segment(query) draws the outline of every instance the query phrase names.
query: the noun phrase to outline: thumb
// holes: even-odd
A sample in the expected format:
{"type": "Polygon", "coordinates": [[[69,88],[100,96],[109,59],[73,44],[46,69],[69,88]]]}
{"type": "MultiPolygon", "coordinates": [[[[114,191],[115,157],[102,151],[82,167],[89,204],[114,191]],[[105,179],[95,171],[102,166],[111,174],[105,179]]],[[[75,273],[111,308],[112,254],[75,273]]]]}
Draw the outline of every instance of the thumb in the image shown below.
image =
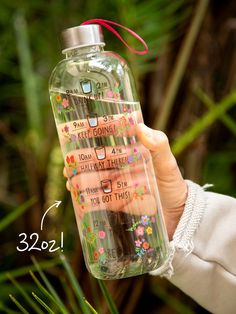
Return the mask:
{"type": "Polygon", "coordinates": [[[168,139],[165,133],[161,132],[163,131],[154,130],[141,123],[137,126],[137,135],[139,139],[144,146],[151,151],[155,173],[160,194],[162,205],[165,211],[171,211],[183,207],[185,203],[187,195],[187,187],[186,183],[183,178],[180,171],[175,158],[171,151],[168,139]]]}

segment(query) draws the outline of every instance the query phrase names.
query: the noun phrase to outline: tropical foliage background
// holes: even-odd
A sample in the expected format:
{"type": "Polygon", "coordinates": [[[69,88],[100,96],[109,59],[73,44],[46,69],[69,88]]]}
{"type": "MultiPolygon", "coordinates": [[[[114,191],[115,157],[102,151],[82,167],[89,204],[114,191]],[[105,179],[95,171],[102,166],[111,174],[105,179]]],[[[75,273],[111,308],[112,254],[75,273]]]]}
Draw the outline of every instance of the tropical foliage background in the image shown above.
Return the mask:
{"type": "MultiPolygon", "coordinates": [[[[232,0],[219,1],[197,0],[104,0],[88,1],[78,0],[58,1],[0,0],[0,24],[2,30],[0,34],[0,102],[1,106],[0,131],[0,233],[0,313],[7,313],[126,313],[208,313],[201,307],[164,279],[147,275],[116,281],[102,282],[91,277],[85,268],[69,193],[65,189],[65,180],[62,175],[63,164],[48,96],[48,79],[53,68],[61,58],[59,36],[62,29],[80,24],[84,20],[96,17],[114,20],[133,29],[147,41],[150,52],[144,56],[132,55],[110,32],[105,32],[107,49],[116,51],[127,59],[134,73],[138,86],[146,124],[164,130],[169,137],[172,147],[185,178],[191,179],[199,183],[214,183],[212,190],[235,196],[236,173],[236,124],[235,120],[236,110],[236,53],[236,3],[232,0]],[[18,252],[16,248],[21,233],[31,234],[40,231],[39,223],[44,212],[56,200],[62,200],[62,205],[52,211],[47,220],[47,227],[40,236],[45,240],[56,239],[60,244],[60,234],[64,232],[64,254],[59,257],[57,253],[39,252],[18,252]]],[[[123,32],[122,34],[131,45],[138,47],[136,40],[123,32]]]]}

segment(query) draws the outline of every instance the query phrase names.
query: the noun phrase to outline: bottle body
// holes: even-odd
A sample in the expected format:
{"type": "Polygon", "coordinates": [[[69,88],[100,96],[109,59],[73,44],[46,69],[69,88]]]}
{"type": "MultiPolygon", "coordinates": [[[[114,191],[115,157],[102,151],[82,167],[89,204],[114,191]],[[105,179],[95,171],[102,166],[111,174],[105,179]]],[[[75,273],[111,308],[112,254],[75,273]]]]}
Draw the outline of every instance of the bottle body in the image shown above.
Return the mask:
{"type": "Polygon", "coordinates": [[[52,74],[50,82],[50,96],[65,165],[71,188],[71,194],[87,269],[97,278],[104,279],[117,279],[141,274],[163,267],[168,257],[168,240],[163,220],[155,176],[150,153],[139,141],[136,135],[136,125],[143,121],[140,105],[136,93],[132,76],[127,65],[123,59],[114,53],[101,51],[98,46],[72,51],[66,59],[59,63],[52,74]]]}

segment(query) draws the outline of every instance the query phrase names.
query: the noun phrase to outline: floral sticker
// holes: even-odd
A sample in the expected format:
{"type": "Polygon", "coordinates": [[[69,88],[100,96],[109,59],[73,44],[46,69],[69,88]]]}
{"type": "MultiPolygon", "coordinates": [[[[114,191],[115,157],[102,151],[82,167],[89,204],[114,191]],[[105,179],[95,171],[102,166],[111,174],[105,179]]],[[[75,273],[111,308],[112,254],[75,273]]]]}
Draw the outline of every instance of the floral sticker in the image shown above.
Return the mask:
{"type": "Polygon", "coordinates": [[[127,231],[134,232],[135,237],[134,241],[135,245],[135,250],[136,256],[143,256],[146,252],[149,253],[154,250],[150,246],[150,244],[147,239],[153,234],[153,229],[151,226],[151,224],[156,222],[156,220],[154,216],[152,216],[142,215],[140,220],[133,222],[132,226],[128,229],[127,230],[127,231]]]}
{"type": "Polygon", "coordinates": [[[100,254],[103,254],[104,252],[104,248],[102,247],[100,247],[98,251],[99,251],[100,254]]]}
{"type": "Polygon", "coordinates": [[[114,87],[113,90],[110,90],[106,92],[106,96],[109,98],[113,98],[117,100],[120,100],[120,92],[123,88],[122,84],[121,83],[120,87],[118,82],[116,82],[114,87]]]}
{"type": "Polygon", "coordinates": [[[137,161],[141,158],[141,154],[136,147],[134,147],[131,155],[129,156],[128,157],[128,164],[132,164],[137,161]]]}
{"type": "Polygon", "coordinates": [[[83,224],[82,229],[82,233],[85,238],[86,241],[90,244],[94,244],[95,240],[96,240],[96,236],[95,233],[91,232],[91,228],[90,227],[85,225],[86,224],[83,224]]]}
{"type": "Polygon", "coordinates": [[[146,233],[149,235],[153,234],[152,233],[152,228],[150,226],[146,229],[146,233]]]}
{"type": "Polygon", "coordinates": [[[141,247],[142,241],[138,240],[135,240],[135,243],[136,247],[141,247]]]}
{"type": "Polygon", "coordinates": [[[74,188],[74,186],[71,187],[72,194],[74,198],[79,205],[81,205],[81,209],[83,209],[88,205],[85,200],[84,194],[81,192],[78,184],[76,184],[74,188]]]}
{"type": "Polygon", "coordinates": [[[68,154],[66,158],[67,167],[71,168],[72,170],[72,174],[74,177],[77,173],[77,164],[75,160],[74,155],[69,156],[68,154]]]}
{"type": "Polygon", "coordinates": [[[106,236],[106,232],[102,230],[100,231],[99,231],[98,235],[100,239],[104,239],[106,236]]]}
{"type": "MultiPolygon", "coordinates": [[[[140,199],[143,200],[143,196],[146,192],[147,193],[148,190],[146,186],[147,185],[139,187],[138,184],[135,184],[135,189],[133,193],[133,197],[136,199],[140,199]]],[[[141,216],[144,217],[146,216],[141,216]]]]}
{"type": "Polygon", "coordinates": [[[143,236],[144,234],[144,227],[140,225],[139,225],[135,231],[135,234],[138,236],[143,236]]]}
{"type": "Polygon", "coordinates": [[[55,94],[52,99],[52,102],[55,107],[56,110],[58,114],[74,111],[74,108],[71,107],[68,99],[65,97],[61,98],[63,97],[59,94],[55,94]]]}
{"type": "Polygon", "coordinates": [[[141,221],[143,225],[148,225],[150,218],[146,215],[142,216],[141,217],[141,221]]]}

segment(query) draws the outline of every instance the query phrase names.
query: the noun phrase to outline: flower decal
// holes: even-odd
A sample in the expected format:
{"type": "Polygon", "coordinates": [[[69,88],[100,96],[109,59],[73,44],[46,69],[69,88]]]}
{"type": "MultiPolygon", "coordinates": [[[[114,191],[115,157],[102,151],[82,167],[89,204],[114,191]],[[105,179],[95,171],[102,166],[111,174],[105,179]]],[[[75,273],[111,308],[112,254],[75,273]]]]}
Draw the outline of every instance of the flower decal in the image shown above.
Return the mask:
{"type": "Polygon", "coordinates": [[[59,94],[54,94],[53,97],[53,104],[55,107],[55,108],[59,114],[74,111],[74,108],[70,106],[69,100],[67,98],[63,97],[59,94]]]}
{"type": "Polygon", "coordinates": [[[55,97],[57,102],[60,102],[61,100],[61,96],[60,95],[56,95],[56,97],[55,97]]]}
{"type": "Polygon", "coordinates": [[[97,260],[99,256],[99,253],[96,251],[94,251],[93,255],[95,260],[97,260]]]}
{"type": "MultiPolygon", "coordinates": [[[[153,232],[153,226],[151,226],[151,223],[155,223],[155,217],[153,216],[142,215],[138,221],[133,221],[133,222],[132,226],[126,231],[134,232],[135,237],[134,241],[135,245],[135,252],[136,256],[140,257],[153,251],[153,248],[151,247],[148,239],[152,236],[153,232]]],[[[139,184],[135,183],[135,187],[139,186],[137,185],[139,184]]]]}
{"type": "MultiPolygon", "coordinates": [[[[136,199],[140,199],[143,200],[143,195],[148,192],[147,186],[146,185],[144,186],[140,186],[139,188],[138,184],[135,184],[135,188],[133,193],[133,197],[136,199]]],[[[148,217],[146,216],[141,216],[144,217],[148,217]]]]}
{"type": "Polygon", "coordinates": [[[146,214],[145,216],[141,216],[141,221],[143,225],[148,225],[149,221],[149,218],[146,214]]]}
{"type": "Polygon", "coordinates": [[[146,229],[146,233],[149,235],[153,234],[152,233],[152,228],[150,226],[146,229]]]}
{"type": "Polygon", "coordinates": [[[66,108],[69,107],[69,103],[67,99],[65,98],[63,98],[62,105],[65,109],[66,108]]]}
{"type": "Polygon", "coordinates": [[[143,236],[144,234],[144,227],[140,225],[139,225],[136,230],[135,232],[137,236],[143,236]]]}
{"type": "Polygon", "coordinates": [[[102,230],[100,231],[99,231],[98,235],[100,239],[104,239],[106,236],[106,232],[102,230]]]}
{"type": "Polygon", "coordinates": [[[136,240],[135,243],[136,247],[141,247],[142,241],[138,240],[136,240]]]}
{"type": "Polygon", "coordinates": [[[72,171],[72,175],[75,176],[77,173],[77,163],[76,163],[74,155],[69,156],[68,154],[66,158],[67,165],[71,170],[72,171]]]}
{"type": "Polygon", "coordinates": [[[143,248],[146,250],[150,247],[149,243],[145,241],[143,244],[143,248]]]}
{"type": "Polygon", "coordinates": [[[156,219],[153,215],[151,218],[152,223],[155,223],[156,221],[156,219]]]}
{"type": "Polygon", "coordinates": [[[102,247],[100,247],[98,251],[99,251],[100,254],[103,254],[104,252],[104,248],[102,247]]]}
{"type": "Polygon", "coordinates": [[[67,134],[69,132],[69,128],[66,124],[64,128],[62,131],[65,131],[67,134]]]}
{"type": "Polygon", "coordinates": [[[68,165],[74,163],[75,162],[74,155],[69,156],[71,157],[67,156],[66,159],[66,161],[68,165]]]}

